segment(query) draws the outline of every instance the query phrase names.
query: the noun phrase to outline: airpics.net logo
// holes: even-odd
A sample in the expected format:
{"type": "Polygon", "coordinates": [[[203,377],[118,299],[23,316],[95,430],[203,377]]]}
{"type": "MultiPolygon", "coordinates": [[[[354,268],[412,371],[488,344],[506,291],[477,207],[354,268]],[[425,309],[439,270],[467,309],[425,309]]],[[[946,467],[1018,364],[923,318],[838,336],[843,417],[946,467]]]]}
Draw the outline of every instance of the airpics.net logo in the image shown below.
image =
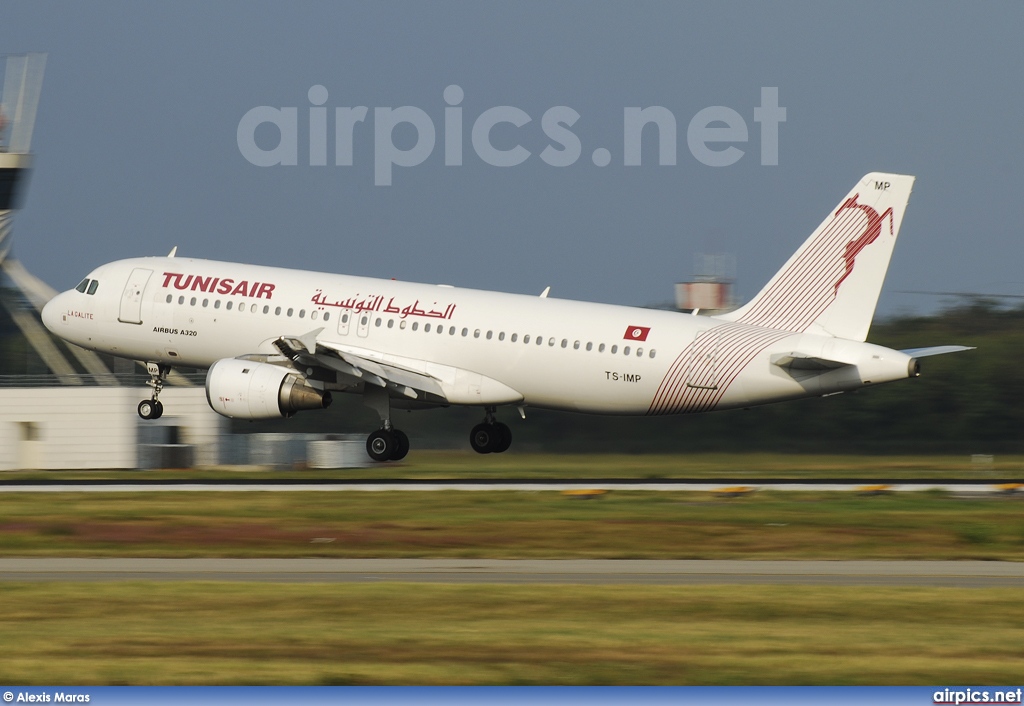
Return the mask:
{"type": "MultiPolygon", "coordinates": [[[[479,162],[496,167],[516,167],[535,156],[517,140],[510,148],[504,138],[499,147],[491,140],[497,126],[506,139],[509,131],[534,129],[532,116],[518,107],[506,105],[489,108],[472,118],[463,114],[464,90],[456,84],[443,90],[444,107],[441,125],[444,166],[453,168],[465,164],[464,146],[467,128],[472,149],[479,162]]],[[[431,115],[420,107],[375,107],[372,111],[373,170],[375,186],[392,186],[395,168],[410,168],[423,164],[435,152],[439,132],[431,115]],[[416,134],[410,147],[403,139],[396,145],[396,131],[416,134]]],[[[244,159],[259,167],[298,166],[300,154],[299,107],[258,106],[245,113],[237,126],[237,145],[244,159]],[[265,124],[277,129],[276,144],[257,138],[257,130],[266,135],[265,124]]],[[[329,129],[328,89],[318,84],[308,89],[308,166],[327,166],[329,162],[328,134],[334,132],[333,166],[353,167],[356,139],[370,139],[370,109],[366,106],[333,108],[333,130],[329,129]]],[[[690,153],[699,163],[711,167],[725,167],[738,163],[750,148],[750,128],[743,114],[727,106],[709,106],[695,113],[686,125],[685,138],[690,153]]],[[[622,114],[622,166],[642,167],[644,139],[657,139],[657,164],[670,167],[677,164],[677,119],[671,110],[661,106],[625,107],[622,114]]],[[[536,157],[551,167],[567,167],[577,163],[585,152],[579,136],[572,130],[582,115],[566,104],[548,108],[540,118],[540,130],[549,142],[536,157]]],[[[761,166],[775,166],[779,159],[779,125],[786,121],[786,108],[779,106],[777,87],[761,87],[760,104],[752,109],[752,121],[757,124],[761,166]]],[[[590,150],[590,160],[600,168],[612,164],[613,152],[604,146],[590,150]]]]}

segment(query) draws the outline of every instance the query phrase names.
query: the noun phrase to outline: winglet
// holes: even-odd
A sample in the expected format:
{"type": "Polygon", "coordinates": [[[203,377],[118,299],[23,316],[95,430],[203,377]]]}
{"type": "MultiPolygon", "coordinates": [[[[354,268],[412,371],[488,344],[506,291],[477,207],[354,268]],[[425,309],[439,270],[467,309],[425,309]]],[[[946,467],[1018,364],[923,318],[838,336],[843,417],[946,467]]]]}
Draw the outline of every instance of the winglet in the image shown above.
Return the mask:
{"type": "Polygon", "coordinates": [[[176,256],[177,246],[174,246],[168,254],[167,257],[169,258],[173,258],[176,256]]]}

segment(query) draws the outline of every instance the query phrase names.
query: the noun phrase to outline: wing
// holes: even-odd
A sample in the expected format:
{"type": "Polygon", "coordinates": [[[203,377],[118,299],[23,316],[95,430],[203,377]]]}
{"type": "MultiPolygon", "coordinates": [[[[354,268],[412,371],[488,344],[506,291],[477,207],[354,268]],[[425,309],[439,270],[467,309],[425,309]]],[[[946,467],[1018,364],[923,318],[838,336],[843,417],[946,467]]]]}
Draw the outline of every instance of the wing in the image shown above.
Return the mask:
{"type": "Polygon", "coordinates": [[[435,404],[497,405],[520,403],[523,399],[522,394],[501,382],[472,371],[419,359],[382,353],[368,348],[318,341],[317,337],[323,329],[318,329],[301,336],[283,336],[273,341],[273,346],[300,370],[316,369],[320,374],[315,380],[333,375],[336,383],[346,389],[369,385],[385,388],[391,396],[435,404]]]}

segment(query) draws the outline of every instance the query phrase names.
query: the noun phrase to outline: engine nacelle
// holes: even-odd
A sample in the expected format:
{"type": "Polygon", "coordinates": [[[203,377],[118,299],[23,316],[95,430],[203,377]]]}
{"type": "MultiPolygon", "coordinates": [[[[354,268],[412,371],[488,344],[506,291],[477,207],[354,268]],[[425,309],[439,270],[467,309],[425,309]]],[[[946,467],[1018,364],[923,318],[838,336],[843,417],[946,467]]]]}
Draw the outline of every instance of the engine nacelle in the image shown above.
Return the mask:
{"type": "Polygon", "coordinates": [[[332,401],[330,392],[317,390],[308,384],[305,379],[289,368],[270,364],[237,359],[222,359],[212,365],[208,372],[205,385],[208,402],[214,411],[229,418],[262,419],[289,417],[301,410],[326,408],[332,401]]]}

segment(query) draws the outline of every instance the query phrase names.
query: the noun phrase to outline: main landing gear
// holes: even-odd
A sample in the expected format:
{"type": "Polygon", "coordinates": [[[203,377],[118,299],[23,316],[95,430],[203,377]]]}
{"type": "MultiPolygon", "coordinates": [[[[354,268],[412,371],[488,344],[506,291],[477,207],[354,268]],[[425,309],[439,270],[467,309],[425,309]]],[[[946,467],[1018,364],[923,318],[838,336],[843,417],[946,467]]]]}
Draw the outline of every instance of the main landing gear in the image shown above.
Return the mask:
{"type": "Polygon", "coordinates": [[[367,453],[374,461],[399,461],[406,456],[410,448],[408,436],[400,430],[393,427],[390,417],[390,399],[386,389],[381,387],[367,385],[364,392],[364,404],[377,412],[381,419],[381,428],[368,436],[366,444],[367,453]]]}
{"type": "Polygon", "coordinates": [[[470,443],[474,451],[482,454],[493,453],[502,453],[510,447],[512,439],[511,431],[508,426],[494,419],[495,407],[488,407],[485,411],[485,418],[484,422],[475,426],[472,430],[470,436],[470,443]]]}
{"type": "MultiPolygon", "coordinates": [[[[366,442],[366,448],[369,455],[374,461],[398,461],[406,456],[410,447],[408,436],[403,432],[392,425],[390,414],[390,398],[385,388],[377,386],[367,385],[364,389],[364,405],[376,411],[381,419],[381,428],[369,435],[366,442]]],[[[470,444],[475,451],[482,454],[491,453],[502,453],[510,447],[512,439],[511,431],[508,426],[495,420],[495,406],[485,407],[485,420],[473,428],[470,435],[470,444]]]]}
{"type": "Polygon", "coordinates": [[[167,376],[171,370],[170,366],[155,363],[147,362],[147,370],[150,375],[150,380],[146,382],[153,390],[151,399],[141,401],[138,406],[138,414],[143,419],[150,420],[160,418],[163,413],[163,406],[158,398],[167,376]]]}
{"type": "Polygon", "coordinates": [[[403,459],[411,448],[408,437],[403,431],[393,428],[382,428],[370,434],[366,444],[368,454],[376,461],[397,461],[403,459]]]}

